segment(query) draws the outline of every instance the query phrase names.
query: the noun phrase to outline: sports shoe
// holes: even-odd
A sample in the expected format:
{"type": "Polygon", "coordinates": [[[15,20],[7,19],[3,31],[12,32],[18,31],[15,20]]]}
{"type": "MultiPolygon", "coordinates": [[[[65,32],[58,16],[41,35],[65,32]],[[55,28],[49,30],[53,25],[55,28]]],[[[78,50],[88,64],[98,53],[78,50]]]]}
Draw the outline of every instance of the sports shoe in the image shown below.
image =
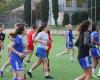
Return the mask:
{"type": "Polygon", "coordinates": [[[32,78],[32,73],[28,71],[27,73],[30,78],[32,78]]]}
{"type": "Polygon", "coordinates": [[[0,71],[0,77],[3,77],[3,71],[0,71]]]}
{"type": "Polygon", "coordinates": [[[49,75],[44,77],[46,78],[44,79],[53,79],[55,78],[49,75]]]}

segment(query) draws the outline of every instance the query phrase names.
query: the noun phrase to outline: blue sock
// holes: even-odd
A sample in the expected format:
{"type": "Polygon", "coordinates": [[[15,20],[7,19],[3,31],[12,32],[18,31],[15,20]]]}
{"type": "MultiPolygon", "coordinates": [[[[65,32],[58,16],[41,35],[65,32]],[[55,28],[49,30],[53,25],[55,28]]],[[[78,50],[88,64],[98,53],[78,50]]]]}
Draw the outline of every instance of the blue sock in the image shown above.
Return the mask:
{"type": "Polygon", "coordinates": [[[15,77],[11,80],[19,80],[17,79],[19,78],[15,77]]]}

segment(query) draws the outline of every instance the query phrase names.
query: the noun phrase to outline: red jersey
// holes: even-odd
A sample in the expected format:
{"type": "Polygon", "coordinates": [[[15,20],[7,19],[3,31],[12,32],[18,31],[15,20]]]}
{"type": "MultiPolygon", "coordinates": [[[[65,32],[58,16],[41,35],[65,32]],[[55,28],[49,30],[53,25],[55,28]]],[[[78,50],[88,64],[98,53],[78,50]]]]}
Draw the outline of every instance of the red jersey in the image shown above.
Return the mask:
{"type": "Polygon", "coordinates": [[[33,40],[35,33],[35,31],[30,31],[27,36],[28,45],[33,45],[33,40]]]}
{"type": "MultiPolygon", "coordinates": [[[[47,54],[49,54],[49,52],[52,46],[51,42],[46,45],[48,46],[47,54]]],[[[48,34],[48,39],[51,41],[52,39],[50,34],[48,34]]]]}

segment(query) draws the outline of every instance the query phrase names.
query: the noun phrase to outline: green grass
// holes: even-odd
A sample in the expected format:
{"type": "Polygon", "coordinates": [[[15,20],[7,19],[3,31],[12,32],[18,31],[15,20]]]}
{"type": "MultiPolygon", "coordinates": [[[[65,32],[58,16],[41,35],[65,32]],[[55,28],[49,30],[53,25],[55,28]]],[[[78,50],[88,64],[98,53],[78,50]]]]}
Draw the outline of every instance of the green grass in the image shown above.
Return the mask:
{"type": "MultiPolygon", "coordinates": [[[[52,76],[56,77],[52,80],[73,80],[78,76],[81,74],[82,74],[83,71],[78,63],[78,61],[77,61],[73,63],[70,61],[70,54],[61,56],[59,60],[57,60],[56,55],[57,54],[65,50],[65,41],[63,36],[53,36],[53,46],[50,53],[50,58],[51,72],[52,76]]],[[[33,78],[28,80],[44,80],[43,66],[42,65],[40,66],[35,70],[33,72],[33,78]]],[[[5,48],[2,53],[3,53],[2,57],[2,61],[0,58],[0,68],[4,62],[7,61],[7,55],[8,57],[7,52],[7,45],[9,44],[9,40],[7,39],[6,38],[5,44],[5,48]]],[[[6,70],[5,68],[4,74],[4,78],[0,78],[0,80],[11,80],[12,76],[12,74],[9,70],[9,68],[7,68],[6,70]]],[[[32,57],[32,61],[33,63],[37,61],[37,56],[36,58],[35,53],[34,51],[34,56],[32,57]]],[[[25,72],[27,72],[31,65],[32,64],[27,64],[26,62],[25,72]]],[[[75,56],[77,60],[77,49],[75,49],[75,56]]],[[[91,79],[94,80],[100,80],[99,78],[97,79],[91,79]]]]}

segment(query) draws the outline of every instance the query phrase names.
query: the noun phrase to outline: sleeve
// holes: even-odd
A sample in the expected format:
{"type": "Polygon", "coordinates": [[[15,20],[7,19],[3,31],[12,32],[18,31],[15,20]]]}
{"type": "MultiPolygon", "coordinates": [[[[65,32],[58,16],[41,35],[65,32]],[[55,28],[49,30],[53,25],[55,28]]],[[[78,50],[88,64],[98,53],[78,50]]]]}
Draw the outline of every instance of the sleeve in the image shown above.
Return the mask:
{"type": "Polygon", "coordinates": [[[14,40],[14,44],[16,45],[20,44],[20,40],[17,36],[14,40]]]}
{"type": "Polygon", "coordinates": [[[90,41],[90,33],[88,32],[84,32],[84,45],[87,46],[92,47],[90,48],[95,47],[92,43],[90,43],[89,39],[90,41]]]}

